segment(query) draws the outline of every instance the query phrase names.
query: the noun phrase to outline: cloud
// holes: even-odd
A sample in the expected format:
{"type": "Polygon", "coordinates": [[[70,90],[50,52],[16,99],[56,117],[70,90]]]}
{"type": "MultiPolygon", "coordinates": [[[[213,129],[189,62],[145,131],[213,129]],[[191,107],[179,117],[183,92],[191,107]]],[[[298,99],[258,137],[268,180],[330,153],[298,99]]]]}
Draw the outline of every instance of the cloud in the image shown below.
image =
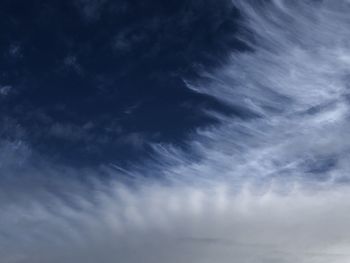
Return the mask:
{"type": "Polygon", "coordinates": [[[7,96],[11,93],[13,89],[12,86],[8,85],[4,85],[6,86],[0,86],[0,96],[7,96]]]}
{"type": "Polygon", "coordinates": [[[98,19],[99,19],[103,6],[106,4],[107,0],[76,0],[75,2],[79,10],[83,16],[87,21],[94,21],[98,19]]]}
{"type": "Polygon", "coordinates": [[[113,46],[114,49],[118,51],[128,51],[130,50],[132,45],[133,45],[132,40],[126,39],[128,38],[124,35],[126,34],[118,34],[115,38],[112,46],[113,46]]]}
{"type": "Polygon", "coordinates": [[[17,43],[12,43],[14,44],[11,44],[8,51],[8,55],[11,57],[16,59],[24,57],[23,56],[22,49],[21,45],[17,43]]]}
{"type": "MultiPolygon", "coordinates": [[[[148,31],[144,29],[143,30],[131,28],[130,29],[119,32],[113,39],[112,47],[115,51],[124,52],[130,52],[135,48],[138,46],[142,45],[149,40],[150,36],[145,32],[141,32],[144,31],[148,31]]],[[[143,24],[142,27],[146,27],[146,26],[150,27],[152,26],[148,25],[143,24]]]]}
{"type": "Polygon", "coordinates": [[[69,55],[64,58],[64,64],[67,68],[72,70],[78,74],[80,75],[83,74],[83,69],[79,62],[78,61],[77,57],[72,55],[69,55]]]}
{"type": "MultiPolygon", "coordinates": [[[[13,164],[23,151],[22,167],[0,166],[0,190],[1,194],[0,241],[0,257],[3,262],[64,262],[175,262],[241,262],[318,263],[329,262],[344,263],[350,261],[349,204],[349,153],[350,145],[347,141],[349,130],[348,78],[349,74],[349,5],[347,1],[317,1],[313,2],[278,0],[261,2],[234,0],[242,16],[240,38],[251,47],[251,51],[233,53],[228,63],[211,72],[201,72],[202,79],[196,83],[187,81],[189,88],[216,98],[225,103],[252,113],[249,118],[239,118],[207,112],[220,121],[219,125],[194,132],[185,149],[169,145],[153,145],[154,153],[153,159],[126,169],[114,166],[106,166],[88,170],[58,166],[33,153],[22,145],[8,161],[13,164]],[[40,165],[33,165],[33,160],[40,160],[40,165]]],[[[142,137],[137,133],[125,139],[136,146],[142,144],[142,137]]],[[[0,150],[4,156],[8,149],[15,149],[9,141],[4,141],[0,150]]]]}
{"type": "Polygon", "coordinates": [[[55,123],[50,128],[50,132],[49,130],[50,135],[54,136],[54,137],[73,141],[82,140],[86,140],[90,138],[88,137],[91,137],[87,132],[86,126],[81,127],[76,125],[69,124],[55,123]]]}
{"type": "Polygon", "coordinates": [[[58,262],[94,262],[98,260],[105,262],[113,262],[121,260],[125,262],[157,262],[231,262],[233,258],[240,261],[253,262],[347,262],[350,257],[348,252],[349,240],[347,209],[348,187],[313,193],[303,192],[296,187],[289,195],[281,195],[269,189],[263,194],[255,194],[248,186],[240,191],[227,188],[227,185],[214,185],[209,189],[190,186],[174,185],[170,187],[157,184],[145,184],[135,189],[116,184],[108,187],[108,192],[102,187],[97,187],[93,196],[80,198],[78,194],[71,194],[69,204],[47,193],[45,201],[32,199],[28,202],[14,206],[3,206],[2,213],[1,226],[8,226],[2,232],[6,239],[2,239],[0,253],[4,262],[35,262],[39,261],[58,262]]]}

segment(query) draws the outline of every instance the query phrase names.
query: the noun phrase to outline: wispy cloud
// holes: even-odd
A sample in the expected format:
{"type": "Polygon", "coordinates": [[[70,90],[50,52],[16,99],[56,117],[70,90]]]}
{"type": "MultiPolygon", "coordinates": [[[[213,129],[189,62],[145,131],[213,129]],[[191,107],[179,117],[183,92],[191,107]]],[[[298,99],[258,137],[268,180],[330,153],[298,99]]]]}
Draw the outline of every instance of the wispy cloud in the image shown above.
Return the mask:
{"type": "Polygon", "coordinates": [[[63,62],[65,67],[74,71],[78,74],[83,74],[83,69],[79,62],[78,61],[77,57],[73,55],[69,55],[65,57],[63,62]]]}
{"type": "MultiPolygon", "coordinates": [[[[348,15],[350,8],[348,1],[316,1],[312,2],[279,0],[269,1],[252,1],[234,0],[242,17],[240,38],[251,47],[251,51],[233,53],[230,62],[213,72],[202,72],[203,80],[187,85],[192,89],[209,95],[232,106],[237,106],[253,113],[249,118],[242,119],[210,113],[220,121],[220,125],[195,132],[192,136],[186,151],[170,145],[153,145],[155,152],[154,160],[130,167],[126,170],[103,166],[95,170],[80,170],[55,165],[36,155],[23,145],[17,148],[9,142],[2,144],[0,150],[22,153],[22,169],[9,164],[0,166],[3,193],[10,193],[1,195],[0,238],[0,256],[3,262],[128,262],[260,262],[346,263],[350,261],[349,204],[349,144],[346,139],[349,133],[348,115],[349,37],[350,31],[348,15]],[[76,174],[86,174],[88,179],[84,183],[77,179],[76,174]],[[108,175],[108,182],[96,179],[101,174],[108,175]],[[39,166],[32,165],[33,159],[41,161],[39,166]]],[[[6,163],[13,163],[20,155],[15,153],[6,163]]],[[[128,139],[139,145],[140,138],[136,136],[128,139]]]]}
{"type": "Polygon", "coordinates": [[[0,86],[0,96],[6,96],[10,94],[13,89],[13,87],[8,85],[4,85],[6,86],[0,86]]]}
{"type": "Polygon", "coordinates": [[[76,0],[75,2],[77,6],[83,17],[88,21],[93,21],[97,20],[100,16],[101,12],[101,10],[105,4],[106,4],[107,0],[76,0]]]}

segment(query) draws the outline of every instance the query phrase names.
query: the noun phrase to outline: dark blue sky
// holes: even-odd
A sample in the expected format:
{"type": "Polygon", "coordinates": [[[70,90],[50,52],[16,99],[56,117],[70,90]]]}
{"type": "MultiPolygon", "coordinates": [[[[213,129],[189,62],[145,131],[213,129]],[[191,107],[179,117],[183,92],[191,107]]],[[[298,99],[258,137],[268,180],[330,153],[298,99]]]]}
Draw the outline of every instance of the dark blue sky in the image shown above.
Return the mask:
{"type": "Polygon", "coordinates": [[[2,93],[0,106],[1,136],[8,140],[21,140],[40,153],[56,161],[87,165],[138,159],[148,153],[147,142],[168,142],[180,144],[193,129],[210,124],[212,120],[201,111],[205,109],[227,112],[232,111],[211,98],[193,92],[186,88],[183,80],[195,81],[197,70],[213,68],[224,61],[230,50],[245,48],[234,38],[237,30],[236,23],[239,15],[229,0],[138,1],[134,0],[52,0],[48,1],[4,0],[0,2],[0,86],[2,93]]]}

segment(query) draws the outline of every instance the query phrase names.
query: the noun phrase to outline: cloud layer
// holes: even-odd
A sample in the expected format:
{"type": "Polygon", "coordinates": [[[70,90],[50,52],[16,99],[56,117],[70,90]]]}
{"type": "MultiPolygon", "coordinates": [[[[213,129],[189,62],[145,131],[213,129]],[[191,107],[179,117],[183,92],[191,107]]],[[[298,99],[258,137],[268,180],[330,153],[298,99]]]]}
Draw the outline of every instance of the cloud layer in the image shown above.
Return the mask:
{"type": "Polygon", "coordinates": [[[0,246],[1,261],[7,263],[61,262],[65,263],[76,262],[237,262],[258,263],[262,262],[343,263],[350,261],[349,204],[349,153],[348,94],[350,21],[347,15],[350,10],[348,1],[270,1],[251,1],[235,0],[234,4],[241,11],[240,39],[250,46],[250,51],[232,53],[230,61],[214,71],[200,73],[202,77],[198,82],[186,81],[190,89],[213,97],[243,112],[241,116],[224,116],[211,111],[207,113],[221,121],[219,125],[200,130],[192,135],[186,150],[171,145],[151,145],[156,153],[153,159],[125,170],[115,165],[92,170],[81,170],[55,165],[23,144],[4,141],[0,144],[1,153],[0,246]],[[75,174],[86,174],[84,182],[75,174]]]}

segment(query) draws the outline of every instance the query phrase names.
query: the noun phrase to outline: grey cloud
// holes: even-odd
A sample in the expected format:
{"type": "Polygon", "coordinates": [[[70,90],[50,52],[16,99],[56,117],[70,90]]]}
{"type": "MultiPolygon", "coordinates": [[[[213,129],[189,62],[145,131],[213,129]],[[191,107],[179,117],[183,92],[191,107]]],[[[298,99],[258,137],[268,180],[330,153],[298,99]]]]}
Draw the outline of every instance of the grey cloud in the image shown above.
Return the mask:
{"type": "MultiPolygon", "coordinates": [[[[137,28],[131,28],[127,30],[120,32],[113,38],[112,47],[115,51],[122,52],[129,52],[133,50],[139,44],[146,40],[147,40],[148,36],[145,32],[140,32],[140,29],[136,27],[137,28]]],[[[144,26],[146,25],[141,25],[144,26]]]]}
{"type": "Polygon", "coordinates": [[[22,49],[21,45],[17,43],[12,43],[14,44],[11,44],[8,51],[8,55],[12,57],[12,58],[16,58],[17,59],[22,57],[23,56],[22,49]]]}
{"type": "Polygon", "coordinates": [[[13,88],[13,87],[9,85],[4,85],[6,86],[0,86],[0,96],[6,96],[8,95],[12,92],[13,88]]]}
{"type": "Polygon", "coordinates": [[[78,61],[77,57],[73,55],[69,55],[64,58],[64,62],[63,62],[66,68],[70,69],[79,74],[83,74],[83,68],[79,62],[78,61]]]}
{"type": "Polygon", "coordinates": [[[139,150],[143,148],[146,143],[146,136],[144,135],[145,134],[133,132],[135,133],[131,133],[124,135],[120,136],[117,141],[117,143],[123,145],[131,147],[135,150],[139,150]]]}
{"type": "Polygon", "coordinates": [[[54,123],[50,128],[50,129],[49,133],[55,137],[74,141],[79,140],[85,140],[89,138],[89,135],[86,129],[90,127],[88,126],[81,126],[70,124],[54,123]]]}
{"type": "Polygon", "coordinates": [[[83,16],[83,17],[89,21],[92,21],[97,20],[100,16],[100,14],[101,10],[105,4],[106,4],[107,0],[76,0],[75,2],[77,6],[77,7],[83,16]]]}

